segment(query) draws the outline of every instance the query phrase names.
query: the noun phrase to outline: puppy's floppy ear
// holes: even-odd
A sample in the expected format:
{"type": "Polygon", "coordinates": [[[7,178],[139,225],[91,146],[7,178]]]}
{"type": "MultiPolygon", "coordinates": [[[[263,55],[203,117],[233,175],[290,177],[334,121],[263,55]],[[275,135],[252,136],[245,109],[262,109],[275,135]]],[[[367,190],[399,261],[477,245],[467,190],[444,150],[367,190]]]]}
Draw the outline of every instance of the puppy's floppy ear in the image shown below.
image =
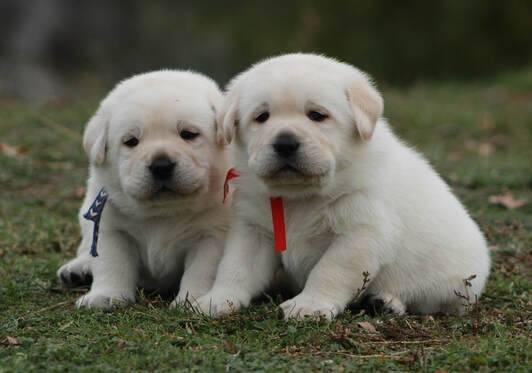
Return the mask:
{"type": "Polygon", "coordinates": [[[83,136],[83,144],[85,151],[89,157],[91,163],[97,166],[101,166],[105,159],[107,143],[108,123],[108,119],[102,109],[100,108],[88,123],[83,136]]]}
{"type": "Polygon", "coordinates": [[[238,95],[233,92],[229,92],[225,97],[220,110],[217,117],[217,139],[219,143],[224,144],[230,144],[233,138],[235,133],[238,120],[238,95]]]}
{"type": "Polygon", "coordinates": [[[362,139],[366,141],[370,140],[373,134],[376,123],[383,113],[383,99],[371,82],[364,77],[364,80],[359,80],[351,84],[346,90],[346,94],[349,106],[351,110],[357,130],[362,139]]]}
{"type": "Polygon", "coordinates": [[[222,110],[223,104],[223,95],[218,91],[216,92],[209,92],[208,97],[210,104],[215,116],[215,121],[214,125],[215,129],[215,140],[217,144],[223,147],[225,144],[223,137],[220,132],[219,117],[222,110]]]}

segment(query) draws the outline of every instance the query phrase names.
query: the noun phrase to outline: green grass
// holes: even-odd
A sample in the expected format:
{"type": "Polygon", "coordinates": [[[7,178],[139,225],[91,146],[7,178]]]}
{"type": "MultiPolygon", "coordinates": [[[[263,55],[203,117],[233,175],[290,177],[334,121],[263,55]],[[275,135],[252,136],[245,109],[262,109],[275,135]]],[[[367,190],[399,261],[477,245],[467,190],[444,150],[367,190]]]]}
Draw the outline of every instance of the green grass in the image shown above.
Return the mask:
{"type": "Polygon", "coordinates": [[[276,306],[282,297],[276,294],[257,302],[249,310],[215,321],[184,311],[168,311],[169,300],[140,293],[138,305],[111,313],[74,309],[74,300],[87,289],[64,289],[55,277],[56,268],[74,256],[79,236],[76,217],[87,172],[80,141],[84,124],[96,107],[98,101],[49,103],[35,109],[14,100],[0,99],[0,143],[26,147],[21,157],[11,157],[0,151],[0,372],[22,371],[195,370],[200,371],[251,370],[400,371],[530,371],[532,365],[530,341],[532,301],[530,297],[532,258],[532,68],[476,83],[439,83],[421,84],[409,89],[385,89],[386,115],[399,134],[426,155],[459,195],[488,237],[494,265],[485,295],[468,316],[369,315],[363,311],[353,309],[329,324],[323,321],[284,322],[276,306]],[[488,203],[489,196],[508,193],[528,202],[514,211],[488,203]],[[366,320],[376,327],[376,333],[369,332],[357,324],[366,320]]]}

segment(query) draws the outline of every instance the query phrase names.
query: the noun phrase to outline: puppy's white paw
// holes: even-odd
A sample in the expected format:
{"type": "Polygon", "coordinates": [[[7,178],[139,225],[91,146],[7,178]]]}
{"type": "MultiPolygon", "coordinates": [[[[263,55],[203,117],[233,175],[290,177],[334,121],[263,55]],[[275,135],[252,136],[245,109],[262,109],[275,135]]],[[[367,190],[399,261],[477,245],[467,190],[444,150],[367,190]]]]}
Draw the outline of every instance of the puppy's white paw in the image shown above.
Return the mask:
{"type": "Polygon", "coordinates": [[[91,258],[87,256],[82,256],[74,259],[64,265],[60,267],[57,273],[58,278],[66,285],[72,287],[91,284],[92,280],[92,275],[90,266],[91,258]]]}
{"type": "Polygon", "coordinates": [[[280,306],[283,311],[285,320],[292,318],[300,320],[307,316],[312,316],[317,317],[322,316],[331,321],[341,310],[335,305],[326,301],[320,300],[301,294],[282,303],[280,306]]]}
{"type": "Polygon", "coordinates": [[[182,292],[181,290],[176,297],[171,303],[169,307],[171,309],[175,309],[179,307],[183,307],[187,308],[192,307],[192,309],[194,309],[198,307],[198,300],[201,296],[203,294],[192,294],[187,291],[182,292]]]}
{"type": "Polygon", "coordinates": [[[249,302],[244,300],[246,298],[227,292],[213,292],[211,291],[197,300],[198,311],[213,317],[219,317],[236,312],[243,308],[248,306],[249,302]]]}
{"type": "Polygon", "coordinates": [[[123,293],[114,291],[104,290],[91,290],[86,294],[82,296],[77,300],[76,304],[77,308],[85,307],[88,308],[93,308],[105,310],[110,310],[127,306],[135,301],[135,297],[132,295],[127,295],[123,293]]]}
{"type": "Polygon", "coordinates": [[[406,311],[406,307],[404,303],[397,297],[387,292],[383,292],[378,294],[370,296],[370,301],[374,303],[382,302],[383,307],[389,310],[393,313],[399,315],[403,315],[406,311]]]}

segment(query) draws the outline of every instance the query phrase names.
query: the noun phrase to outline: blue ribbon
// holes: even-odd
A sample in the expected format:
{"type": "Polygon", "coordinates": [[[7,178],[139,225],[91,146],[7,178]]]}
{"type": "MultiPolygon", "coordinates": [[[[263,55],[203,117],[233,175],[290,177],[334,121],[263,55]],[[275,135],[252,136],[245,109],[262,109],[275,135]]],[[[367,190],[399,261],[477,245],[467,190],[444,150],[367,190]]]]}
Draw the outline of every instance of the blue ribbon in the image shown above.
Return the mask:
{"type": "Polygon", "coordinates": [[[108,198],[108,194],[104,187],[99,192],[97,196],[87,212],[82,216],[86,219],[94,222],[93,238],[90,251],[90,255],[94,257],[98,257],[97,248],[97,244],[99,229],[99,225],[104,206],[108,198]]]}

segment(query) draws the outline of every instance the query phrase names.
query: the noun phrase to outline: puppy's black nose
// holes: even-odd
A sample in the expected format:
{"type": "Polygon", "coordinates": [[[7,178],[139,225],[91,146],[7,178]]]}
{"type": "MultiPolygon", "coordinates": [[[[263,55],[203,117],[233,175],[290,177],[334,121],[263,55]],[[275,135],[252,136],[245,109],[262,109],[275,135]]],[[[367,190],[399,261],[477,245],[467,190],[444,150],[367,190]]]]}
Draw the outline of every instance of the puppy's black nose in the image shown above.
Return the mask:
{"type": "Polygon", "coordinates": [[[154,159],[148,167],[152,174],[155,179],[162,180],[169,179],[171,176],[175,167],[175,162],[170,161],[166,156],[162,156],[154,159]]]}
{"type": "Polygon", "coordinates": [[[283,158],[288,158],[292,156],[299,149],[300,143],[295,136],[289,133],[281,133],[272,145],[278,155],[283,158]]]}

